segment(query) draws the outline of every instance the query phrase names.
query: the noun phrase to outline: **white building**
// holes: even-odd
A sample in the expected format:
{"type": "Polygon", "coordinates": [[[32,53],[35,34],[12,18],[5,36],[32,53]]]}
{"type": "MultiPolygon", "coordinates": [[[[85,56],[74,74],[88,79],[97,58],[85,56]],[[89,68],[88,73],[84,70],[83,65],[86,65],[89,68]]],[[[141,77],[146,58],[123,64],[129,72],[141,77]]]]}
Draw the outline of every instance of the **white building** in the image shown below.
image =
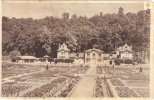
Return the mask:
{"type": "Polygon", "coordinates": [[[68,59],[69,57],[70,50],[68,49],[66,44],[62,44],[58,50],[57,51],[57,58],[60,59],[68,59]]]}
{"type": "Polygon", "coordinates": [[[117,58],[124,59],[133,59],[133,54],[132,47],[131,47],[126,44],[125,45],[118,48],[117,47],[116,55],[117,53],[117,58]]]}

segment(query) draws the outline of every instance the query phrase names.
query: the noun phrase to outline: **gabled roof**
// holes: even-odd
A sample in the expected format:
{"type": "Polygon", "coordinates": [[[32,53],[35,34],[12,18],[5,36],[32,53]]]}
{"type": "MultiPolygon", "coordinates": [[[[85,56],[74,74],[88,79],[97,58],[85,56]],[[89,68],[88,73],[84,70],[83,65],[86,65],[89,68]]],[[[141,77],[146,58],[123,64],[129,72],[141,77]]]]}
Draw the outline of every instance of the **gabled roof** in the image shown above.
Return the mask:
{"type": "Polygon", "coordinates": [[[95,51],[99,53],[103,53],[103,51],[98,49],[92,48],[94,49],[90,49],[84,52],[86,53],[90,52],[95,51]]]}
{"type": "Polygon", "coordinates": [[[127,52],[132,52],[132,48],[126,44],[125,45],[118,48],[117,49],[118,51],[122,52],[129,51],[127,52]]]}
{"type": "Polygon", "coordinates": [[[66,44],[65,43],[61,45],[61,47],[56,51],[68,51],[69,53],[70,49],[68,49],[66,44]]]}

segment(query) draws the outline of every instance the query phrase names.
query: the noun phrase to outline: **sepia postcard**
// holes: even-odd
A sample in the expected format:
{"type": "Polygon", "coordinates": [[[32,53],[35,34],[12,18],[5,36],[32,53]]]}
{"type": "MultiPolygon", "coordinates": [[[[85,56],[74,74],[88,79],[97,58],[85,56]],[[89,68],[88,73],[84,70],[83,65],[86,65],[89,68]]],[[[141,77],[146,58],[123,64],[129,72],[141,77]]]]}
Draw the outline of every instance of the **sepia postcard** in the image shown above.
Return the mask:
{"type": "Polygon", "coordinates": [[[154,79],[153,81],[154,49],[154,4],[149,1],[73,1],[2,1],[1,32],[1,61],[0,59],[1,67],[1,83],[0,94],[2,99],[61,99],[112,99],[141,99],[148,100],[153,98],[153,87],[154,79]]]}

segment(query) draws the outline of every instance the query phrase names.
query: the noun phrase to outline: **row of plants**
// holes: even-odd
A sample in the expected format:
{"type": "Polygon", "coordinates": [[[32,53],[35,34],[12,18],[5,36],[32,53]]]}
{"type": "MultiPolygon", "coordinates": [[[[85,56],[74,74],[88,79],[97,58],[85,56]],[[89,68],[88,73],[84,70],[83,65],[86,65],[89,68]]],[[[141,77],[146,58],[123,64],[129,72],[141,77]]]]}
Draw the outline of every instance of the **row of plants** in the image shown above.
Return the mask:
{"type": "Polygon", "coordinates": [[[124,84],[119,80],[115,78],[110,80],[113,86],[124,86],[124,84]]]}
{"type": "Polygon", "coordinates": [[[67,87],[63,90],[61,92],[59,95],[61,97],[67,97],[68,95],[77,83],[78,83],[81,78],[82,77],[74,77],[67,87]]]}
{"type": "Polygon", "coordinates": [[[68,78],[64,77],[60,77],[56,79],[51,82],[44,85],[39,88],[34,89],[33,91],[28,92],[22,96],[25,97],[52,97],[65,83],[66,85],[66,79],[68,78]]]}
{"type": "Polygon", "coordinates": [[[73,63],[75,61],[72,59],[55,59],[54,62],[57,63],[73,63]]]}
{"type": "Polygon", "coordinates": [[[18,64],[6,63],[2,63],[2,78],[10,77],[11,76],[15,76],[20,74],[29,73],[36,71],[40,71],[43,67],[44,69],[44,65],[28,65],[18,64]]]}
{"type": "Polygon", "coordinates": [[[103,97],[104,96],[103,92],[101,79],[98,77],[97,76],[96,81],[95,94],[96,97],[103,97]]]}
{"type": "Polygon", "coordinates": [[[20,92],[25,90],[31,87],[32,86],[18,86],[11,83],[9,84],[2,84],[2,95],[1,93],[2,97],[19,97],[20,92]]]}
{"type": "Polygon", "coordinates": [[[123,98],[130,97],[138,97],[138,95],[132,90],[127,87],[115,87],[115,89],[117,92],[119,97],[125,97],[123,98]]]}

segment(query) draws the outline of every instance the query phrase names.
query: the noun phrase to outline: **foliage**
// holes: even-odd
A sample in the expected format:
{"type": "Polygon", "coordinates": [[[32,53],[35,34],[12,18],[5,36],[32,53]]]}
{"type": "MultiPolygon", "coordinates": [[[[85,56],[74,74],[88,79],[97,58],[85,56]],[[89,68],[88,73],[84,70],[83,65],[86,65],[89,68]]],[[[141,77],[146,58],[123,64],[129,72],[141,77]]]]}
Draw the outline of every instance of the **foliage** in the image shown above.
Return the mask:
{"type": "Polygon", "coordinates": [[[72,59],[56,59],[55,62],[58,63],[73,63],[75,61],[72,59]]]}
{"type": "Polygon", "coordinates": [[[117,65],[119,65],[124,62],[123,61],[122,59],[115,59],[115,64],[117,65]]]}
{"type": "Polygon", "coordinates": [[[85,16],[76,16],[76,13],[70,17],[70,13],[63,13],[61,18],[52,17],[52,16],[41,19],[23,18],[18,19],[14,18],[8,18],[4,16],[2,18],[2,55],[9,55],[9,53],[15,50],[20,51],[21,55],[32,55],[37,57],[41,57],[45,55],[48,55],[52,57],[56,58],[58,46],[63,43],[66,43],[71,52],[83,52],[88,49],[94,47],[98,48],[102,50],[106,53],[109,53],[114,50],[118,47],[126,43],[129,45],[131,45],[134,52],[140,52],[144,51],[150,53],[150,10],[143,10],[136,13],[132,13],[130,12],[125,14],[124,9],[120,7],[118,13],[108,14],[103,14],[102,11],[99,15],[95,15],[89,18],[85,16]]]}
{"type": "Polygon", "coordinates": [[[12,62],[15,62],[17,58],[17,57],[21,55],[20,52],[21,51],[15,50],[9,53],[11,54],[9,55],[12,60],[12,62]]]}
{"type": "Polygon", "coordinates": [[[123,62],[126,64],[132,64],[133,63],[132,60],[128,59],[127,59],[123,62]]]}

